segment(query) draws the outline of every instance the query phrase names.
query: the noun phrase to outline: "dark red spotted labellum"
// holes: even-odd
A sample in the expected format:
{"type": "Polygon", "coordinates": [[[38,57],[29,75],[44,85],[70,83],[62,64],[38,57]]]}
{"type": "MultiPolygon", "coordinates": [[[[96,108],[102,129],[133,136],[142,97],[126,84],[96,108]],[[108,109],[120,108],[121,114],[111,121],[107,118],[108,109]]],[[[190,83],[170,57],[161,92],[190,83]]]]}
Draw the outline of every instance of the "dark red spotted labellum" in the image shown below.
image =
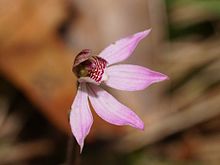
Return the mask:
{"type": "Polygon", "coordinates": [[[88,49],[84,49],[77,55],[75,60],[74,62],[73,69],[72,69],[75,74],[78,78],[79,81],[83,81],[92,82],[99,84],[101,83],[105,69],[107,65],[107,61],[104,59],[100,57],[96,56],[91,56],[91,51],[88,49]]]}

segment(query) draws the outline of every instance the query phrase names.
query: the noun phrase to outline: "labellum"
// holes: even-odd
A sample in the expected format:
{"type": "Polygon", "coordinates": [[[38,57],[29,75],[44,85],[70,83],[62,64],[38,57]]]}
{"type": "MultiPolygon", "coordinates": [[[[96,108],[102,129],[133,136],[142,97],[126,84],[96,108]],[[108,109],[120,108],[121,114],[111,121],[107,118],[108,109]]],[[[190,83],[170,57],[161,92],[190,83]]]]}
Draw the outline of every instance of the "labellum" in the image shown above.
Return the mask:
{"type": "Polygon", "coordinates": [[[100,57],[96,56],[91,56],[91,51],[88,49],[84,49],[86,50],[82,50],[76,57],[72,70],[77,77],[79,82],[90,82],[95,84],[98,85],[103,81],[106,80],[105,70],[107,65],[107,61],[104,59],[100,57]]]}

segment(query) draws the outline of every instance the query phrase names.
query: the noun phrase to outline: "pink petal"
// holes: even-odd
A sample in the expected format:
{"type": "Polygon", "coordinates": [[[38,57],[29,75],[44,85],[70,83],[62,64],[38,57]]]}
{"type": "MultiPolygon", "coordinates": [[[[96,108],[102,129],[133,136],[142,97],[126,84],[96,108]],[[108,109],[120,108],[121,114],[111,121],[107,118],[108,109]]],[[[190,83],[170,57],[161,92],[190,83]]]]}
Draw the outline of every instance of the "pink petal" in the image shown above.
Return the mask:
{"type": "Polygon", "coordinates": [[[130,91],[141,90],[145,88],[154,83],[162,81],[167,79],[169,78],[165,75],[161,73],[153,71],[144,67],[133,65],[119,64],[121,65],[116,65],[108,67],[106,71],[106,72],[108,76],[108,80],[104,83],[107,85],[111,87],[116,89],[130,91]]]}
{"type": "Polygon", "coordinates": [[[99,56],[105,59],[108,63],[108,65],[109,65],[120,62],[124,60],[130,56],[136,47],[139,42],[140,41],[145,37],[148,35],[151,30],[150,29],[142,32],[137,33],[133,35],[119,40],[109,46],[102,51],[99,56]]]}
{"type": "Polygon", "coordinates": [[[93,122],[93,118],[89,107],[88,100],[88,95],[86,89],[86,84],[84,83],[80,83],[75,99],[71,107],[70,118],[70,123],[72,132],[75,137],[77,141],[80,146],[80,151],[82,151],[84,143],[84,139],[85,139],[89,132],[93,122]]]}
{"type": "Polygon", "coordinates": [[[89,97],[90,101],[96,113],[103,119],[108,122],[112,124],[119,125],[129,125],[136,128],[144,130],[144,124],[140,118],[131,110],[127,107],[119,102],[111,95],[107,92],[101,88],[92,84],[90,84],[88,85],[89,97]]]}

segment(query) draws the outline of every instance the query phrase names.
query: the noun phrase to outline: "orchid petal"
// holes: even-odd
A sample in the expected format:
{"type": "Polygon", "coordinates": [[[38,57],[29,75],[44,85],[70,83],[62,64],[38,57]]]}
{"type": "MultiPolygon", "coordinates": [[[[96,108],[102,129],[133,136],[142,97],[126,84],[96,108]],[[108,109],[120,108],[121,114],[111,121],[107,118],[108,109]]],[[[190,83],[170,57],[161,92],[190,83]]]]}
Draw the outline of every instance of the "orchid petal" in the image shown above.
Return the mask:
{"type": "Polygon", "coordinates": [[[153,71],[144,67],[139,66],[135,65],[121,64],[119,65],[114,65],[107,68],[106,71],[108,78],[105,84],[113,88],[121,90],[130,91],[141,90],[145,88],[154,83],[162,81],[167,79],[169,78],[165,75],[161,73],[153,71]]]}
{"type": "Polygon", "coordinates": [[[89,97],[90,101],[96,113],[103,119],[108,122],[112,124],[119,125],[129,125],[136,128],[144,130],[144,124],[142,120],[131,110],[127,107],[119,102],[111,95],[103,89],[95,85],[91,84],[88,85],[89,97]]]}
{"type": "Polygon", "coordinates": [[[101,57],[105,59],[108,63],[108,65],[109,65],[120,62],[128,58],[132,53],[136,47],[139,42],[140,41],[145,37],[148,35],[151,30],[149,29],[135,34],[131,36],[121,39],[112,44],[103,50],[99,55],[101,57]]]}
{"type": "Polygon", "coordinates": [[[82,151],[84,144],[84,140],[88,134],[92,125],[93,121],[93,118],[89,107],[88,100],[88,95],[85,83],[80,83],[79,86],[75,99],[71,107],[70,118],[70,123],[72,132],[76,139],[78,144],[80,145],[80,151],[82,151]]]}

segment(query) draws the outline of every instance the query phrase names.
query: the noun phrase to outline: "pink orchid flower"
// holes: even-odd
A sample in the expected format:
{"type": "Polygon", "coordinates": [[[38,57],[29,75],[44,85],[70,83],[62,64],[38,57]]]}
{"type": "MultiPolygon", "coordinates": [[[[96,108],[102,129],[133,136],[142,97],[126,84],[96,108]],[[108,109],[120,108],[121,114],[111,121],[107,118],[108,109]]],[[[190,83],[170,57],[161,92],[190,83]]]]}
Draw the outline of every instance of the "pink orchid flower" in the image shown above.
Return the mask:
{"type": "Polygon", "coordinates": [[[100,83],[116,89],[128,91],[134,91],[143,89],[154,83],[162,81],[168,78],[166,75],[151,70],[141,66],[126,64],[122,64],[112,65],[127,59],[132,53],[140,41],[149,34],[150,30],[145,30],[147,31],[140,32],[133,35],[119,40],[107,47],[97,56],[91,55],[90,49],[86,49],[80,52],[76,57],[73,67],[73,71],[78,78],[79,85],[78,86],[78,90],[71,108],[70,117],[70,123],[72,132],[76,139],[82,151],[84,140],[89,133],[91,127],[93,122],[93,117],[89,105],[88,98],[95,111],[101,118],[110,123],[121,126],[122,125],[128,125],[143,130],[144,128],[144,123],[134,112],[124,105],[116,100],[112,95],[100,87],[100,83]]]}

